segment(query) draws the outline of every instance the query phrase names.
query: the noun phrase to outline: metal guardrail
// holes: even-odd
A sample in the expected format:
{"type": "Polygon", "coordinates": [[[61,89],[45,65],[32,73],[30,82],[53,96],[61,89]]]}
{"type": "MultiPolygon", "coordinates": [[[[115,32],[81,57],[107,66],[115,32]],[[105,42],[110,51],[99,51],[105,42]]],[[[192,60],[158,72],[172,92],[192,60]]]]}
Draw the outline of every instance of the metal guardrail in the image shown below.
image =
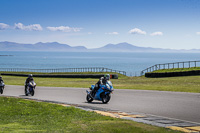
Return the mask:
{"type": "Polygon", "coordinates": [[[89,68],[68,68],[52,69],[35,69],[19,68],[0,68],[0,71],[3,72],[36,72],[51,73],[69,72],[115,72],[121,74],[126,75],[126,72],[124,71],[115,70],[107,68],[101,67],[91,67],[89,68]]]}
{"type": "Polygon", "coordinates": [[[184,62],[176,62],[172,63],[158,64],[152,66],[145,69],[141,71],[141,76],[145,74],[147,72],[151,72],[156,70],[167,69],[182,68],[186,68],[197,67],[199,66],[200,68],[200,61],[186,61],[184,62]]]}

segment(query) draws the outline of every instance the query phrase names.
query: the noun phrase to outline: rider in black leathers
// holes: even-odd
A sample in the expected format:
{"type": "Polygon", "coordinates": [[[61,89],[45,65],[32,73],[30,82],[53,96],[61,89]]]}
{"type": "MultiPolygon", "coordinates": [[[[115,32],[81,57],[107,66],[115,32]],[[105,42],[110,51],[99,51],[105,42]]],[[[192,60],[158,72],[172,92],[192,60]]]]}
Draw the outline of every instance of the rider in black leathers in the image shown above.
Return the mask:
{"type": "Polygon", "coordinates": [[[4,82],[2,78],[2,76],[0,76],[0,83],[3,82],[4,82]]]}
{"type": "MultiPolygon", "coordinates": [[[[0,76],[0,84],[3,84],[4,82],[2,78],[2,76],[0,76]]],[[[0,94],[1,93],[2,95],[3,91],[4,90],[1,90],[0,94]]],[[[1,86],[4,87],[2,89],[4,89],[5,85],[1,86]]]]}
{"type": "Polygon", "coordinates": [[[33,81],[33,75],[31,74],[29,74],[28,77],[25,82],[25,89],[27,89],[27,87],[30,81],[33,81]]]}
{"type": "Polygon", "coordinates": [[[93,88],[91,95],[92,93],[93,98],[94,97],[96,92],[97,92],[100,87],[100,85],[106,85],[107,81],[110,79],[110,75],[109,74],[105,74],[103,78],[102,76],[97,83],[95,85],[94,90],[93,88]]]}

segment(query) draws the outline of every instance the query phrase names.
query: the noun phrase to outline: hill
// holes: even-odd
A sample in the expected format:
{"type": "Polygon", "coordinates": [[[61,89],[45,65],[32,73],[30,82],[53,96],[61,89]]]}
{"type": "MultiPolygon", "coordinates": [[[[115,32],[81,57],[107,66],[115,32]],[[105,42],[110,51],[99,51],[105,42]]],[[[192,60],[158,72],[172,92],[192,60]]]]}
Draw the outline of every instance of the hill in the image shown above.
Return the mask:
{"type": "Polygon", "coordinates": [[[83,46],[75,46],[73,47],[67,44],[63,44],[56,42],[48,42],[46,43],[40,42],[33,44],[22,44],[14,42],[10,42],[6,41],[4,42],[0,42],[0,51],[58,51],[77,52],[178,52],[176,53],[185,52],[193,52],[197,53],[200,52],[200,50],[199,49],[183,50],[165,49],[159,48],[145,47],[141,47],[137,46],[124,42],[125,43],[113,44],[108,44],[104,46],[99,48],[89,49],[83,46]]]}
{"type": "Polygon", "coordinates": [[[39,42],[35,44],[23,44],[12,42],[0,42],[0,51],[83,51],[87,50],[87,48],[83,46],[80,46],[72,47],[66,44],[61,44],[57,42],[49,42],[45,43],[39,42]]]}
{"type": "Polygon", "coordinates": [[[124,43],[114,44],[108,44],[104,46],[99,48],[93,49],[94,51],[105,52],[110,52],[108,51],[113,52],[179,52],[177,51],[181,52],[179,50],[165,49],[157,48],[145,47],[141,47],[126,43],[125,41],[124,43]]]}

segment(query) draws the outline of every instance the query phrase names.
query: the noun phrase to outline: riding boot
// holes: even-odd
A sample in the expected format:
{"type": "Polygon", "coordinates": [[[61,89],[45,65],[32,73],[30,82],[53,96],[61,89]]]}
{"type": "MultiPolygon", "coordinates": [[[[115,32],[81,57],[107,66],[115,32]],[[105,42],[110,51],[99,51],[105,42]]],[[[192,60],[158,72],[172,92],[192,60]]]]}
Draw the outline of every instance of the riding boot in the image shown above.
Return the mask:
{"type": "Polygon", "coordinates": [[[94,89],[93,89],[90,94],[91,94],[91,97],[94,97],[95,91],[94,89]]]}

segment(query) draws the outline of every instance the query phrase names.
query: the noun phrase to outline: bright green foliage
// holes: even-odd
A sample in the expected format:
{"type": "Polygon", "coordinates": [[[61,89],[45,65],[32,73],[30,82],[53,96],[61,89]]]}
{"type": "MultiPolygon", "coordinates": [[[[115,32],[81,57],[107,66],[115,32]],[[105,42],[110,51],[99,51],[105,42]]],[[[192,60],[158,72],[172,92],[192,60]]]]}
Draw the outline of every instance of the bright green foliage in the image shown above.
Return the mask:
{"type": "Polygon", "coordinates": [[[14,98],[0,97],[0,132],[11,133],[9,132],[15,133],[22,132],[45,132],[58,133],[62,132],[98,133],[128,133],[159,133],[176,132],[171,130],[167,129],[144,124],[131,121],[114,118],[103,116],[93,112],[86,111],[72,107],[64,107],[60,105],[53,104],[41,102],[38,102],[14,98]]]}

